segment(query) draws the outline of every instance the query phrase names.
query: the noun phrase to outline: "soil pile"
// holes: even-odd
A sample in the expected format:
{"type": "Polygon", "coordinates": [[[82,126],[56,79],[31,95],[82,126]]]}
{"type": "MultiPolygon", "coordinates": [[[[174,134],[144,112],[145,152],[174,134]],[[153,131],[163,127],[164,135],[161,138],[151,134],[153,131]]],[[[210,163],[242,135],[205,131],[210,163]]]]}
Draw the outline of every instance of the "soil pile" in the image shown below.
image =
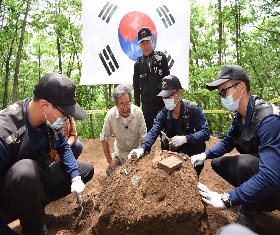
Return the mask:
{"type": "Polygon", "coordinates": [[[183,235],[192,234],[208,234],[209,228],[205,208],[202,203],[196,187],[198,180],[194,169],[190,162],[190,158],[184,154],[176,154],[168,151],[162,152],[158,149],[155,154],[151,154],[138,161],[134,162],[127,161],[123,166],[118,168],[104,181],[103,190],[96,199],[94,210],[100,216],[94,216],[92,230],[93,234],[135,235],[136,234],[142,235],[151,234],[155,235],[172,234],[183,235]],[[158,167],[158,161],[162,160],[171,156],[176,157],[182,164],[180,168],[169,172],[158,167]]]}

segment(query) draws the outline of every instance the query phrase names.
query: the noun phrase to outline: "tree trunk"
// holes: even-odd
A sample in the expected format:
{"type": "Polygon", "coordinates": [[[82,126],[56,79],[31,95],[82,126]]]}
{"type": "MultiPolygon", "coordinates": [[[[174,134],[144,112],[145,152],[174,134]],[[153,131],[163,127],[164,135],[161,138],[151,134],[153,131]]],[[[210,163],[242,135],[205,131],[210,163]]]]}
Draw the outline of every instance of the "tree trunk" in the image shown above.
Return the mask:
{"type": "Polygon", "coordinates": [[[222,17],[221,4],[221,0],[218,0],[218,4],[219,18],[219,35],[218,50],[218,57],[219,55],[218,65],[221,66],[222,62],[222,42],[223,30],[222,32],[223,28],[222,17]]]}
{"type": "Polygon", "coordinates": [[[106,105],[106,109],[109,109],[109,103],[108,90],[108,85],[106,84],[104,85],[105,89],[105,95],[106,105]]]}
{"type": "Polygon", "coordinates": [[[8,103],[8,90],[9,84],[10,66],[10,62],[12,55],[14,42],[18,31],[18,25],[19,15],[17,18],[15,31],[14,34],[13,38],[12,38],[10,46],[9,51],[5,60],[5,80],[4,91],[3,100],[2,109],[6,108],[8,103]]]}
{"type": "Polygon", "coordinates": [[[26,8],[26,10],[23,22],[21,34],[18,50],[16,60],[16,64],[14,76],[13,91],[12,101],[13,103],[17,101],[18,91],[18,77],[20,64],[22,48],[23,48],[24,37],[26,24],[28,13],[30,6],[30,0],[28,0],[26,8]]]}
{"type": "MultiPolygon", "coordinates": [[[[58,55],[59,69],[60,73],[63,73],[62,68],[62,56],[61,47],[59,35],[61,35],[57,32],[56,31],[57,39],[57,49],[58,55]]],[[[59,6],[58,8],[58,14],[59,14],[61,13],[60,8],[59,6]]]]}

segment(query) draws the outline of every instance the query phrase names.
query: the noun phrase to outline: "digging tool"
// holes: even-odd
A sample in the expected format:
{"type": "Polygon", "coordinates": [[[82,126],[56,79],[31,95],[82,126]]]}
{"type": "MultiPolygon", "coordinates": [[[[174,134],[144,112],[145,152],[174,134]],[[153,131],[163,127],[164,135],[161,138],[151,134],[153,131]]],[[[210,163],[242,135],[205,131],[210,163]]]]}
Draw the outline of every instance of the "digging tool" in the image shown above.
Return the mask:
{"type": "MultiPolygon", "coordinates": [[[[173,138],[169,138],[162,130],[161,133],[168,141],[169,143],[172,139],[173,138]]],[[[172,149],[172,145],[170,143],[169,145],[169,151],[173,150],[172,149]]]]}

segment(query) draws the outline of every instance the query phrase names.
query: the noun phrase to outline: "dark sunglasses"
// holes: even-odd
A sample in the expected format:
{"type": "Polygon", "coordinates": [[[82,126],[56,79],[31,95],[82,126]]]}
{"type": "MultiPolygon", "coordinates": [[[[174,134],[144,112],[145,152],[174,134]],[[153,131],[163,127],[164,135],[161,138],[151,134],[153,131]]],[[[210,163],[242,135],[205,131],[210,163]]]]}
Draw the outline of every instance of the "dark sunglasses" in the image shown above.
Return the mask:
{"type": "Polygon", "coordinates": [[[241,82],[234,84],[228,87],[223,89],[219,92],[218,93],[222,98],[226,98],[226,91],[240,84],[241,82]]]}
{"type": "Polygon", "coordinates": [[[178,92],[180,90],[177,90],[173,92],[170,96],[166,97],[167,98],[172,96],[178,92]]]}
{"type": "Polygon", "coordinates": [[[54,105],[54,107],[62,113],[65,118],[66,116],[68,120],[70,117],[70,115],[61,110],[59,107],[54,105]]]}

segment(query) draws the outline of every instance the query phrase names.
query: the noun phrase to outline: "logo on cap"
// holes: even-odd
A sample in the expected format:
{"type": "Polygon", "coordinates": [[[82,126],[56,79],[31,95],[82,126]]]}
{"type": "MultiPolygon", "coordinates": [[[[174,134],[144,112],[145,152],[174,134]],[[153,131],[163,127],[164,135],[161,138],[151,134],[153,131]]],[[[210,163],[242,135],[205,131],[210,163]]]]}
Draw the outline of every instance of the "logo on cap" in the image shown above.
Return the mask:
{"type": "Polygon", "coordinates": [[[167,84],[164,80],[162,83],[162,87],[163,89],[167,87],[167,84]]]}
{"type": "Polygon", "coordinates": [[[144,38],[146,36],[146,32],[143,30],[142,30],[141,34],[144,38]]]}

